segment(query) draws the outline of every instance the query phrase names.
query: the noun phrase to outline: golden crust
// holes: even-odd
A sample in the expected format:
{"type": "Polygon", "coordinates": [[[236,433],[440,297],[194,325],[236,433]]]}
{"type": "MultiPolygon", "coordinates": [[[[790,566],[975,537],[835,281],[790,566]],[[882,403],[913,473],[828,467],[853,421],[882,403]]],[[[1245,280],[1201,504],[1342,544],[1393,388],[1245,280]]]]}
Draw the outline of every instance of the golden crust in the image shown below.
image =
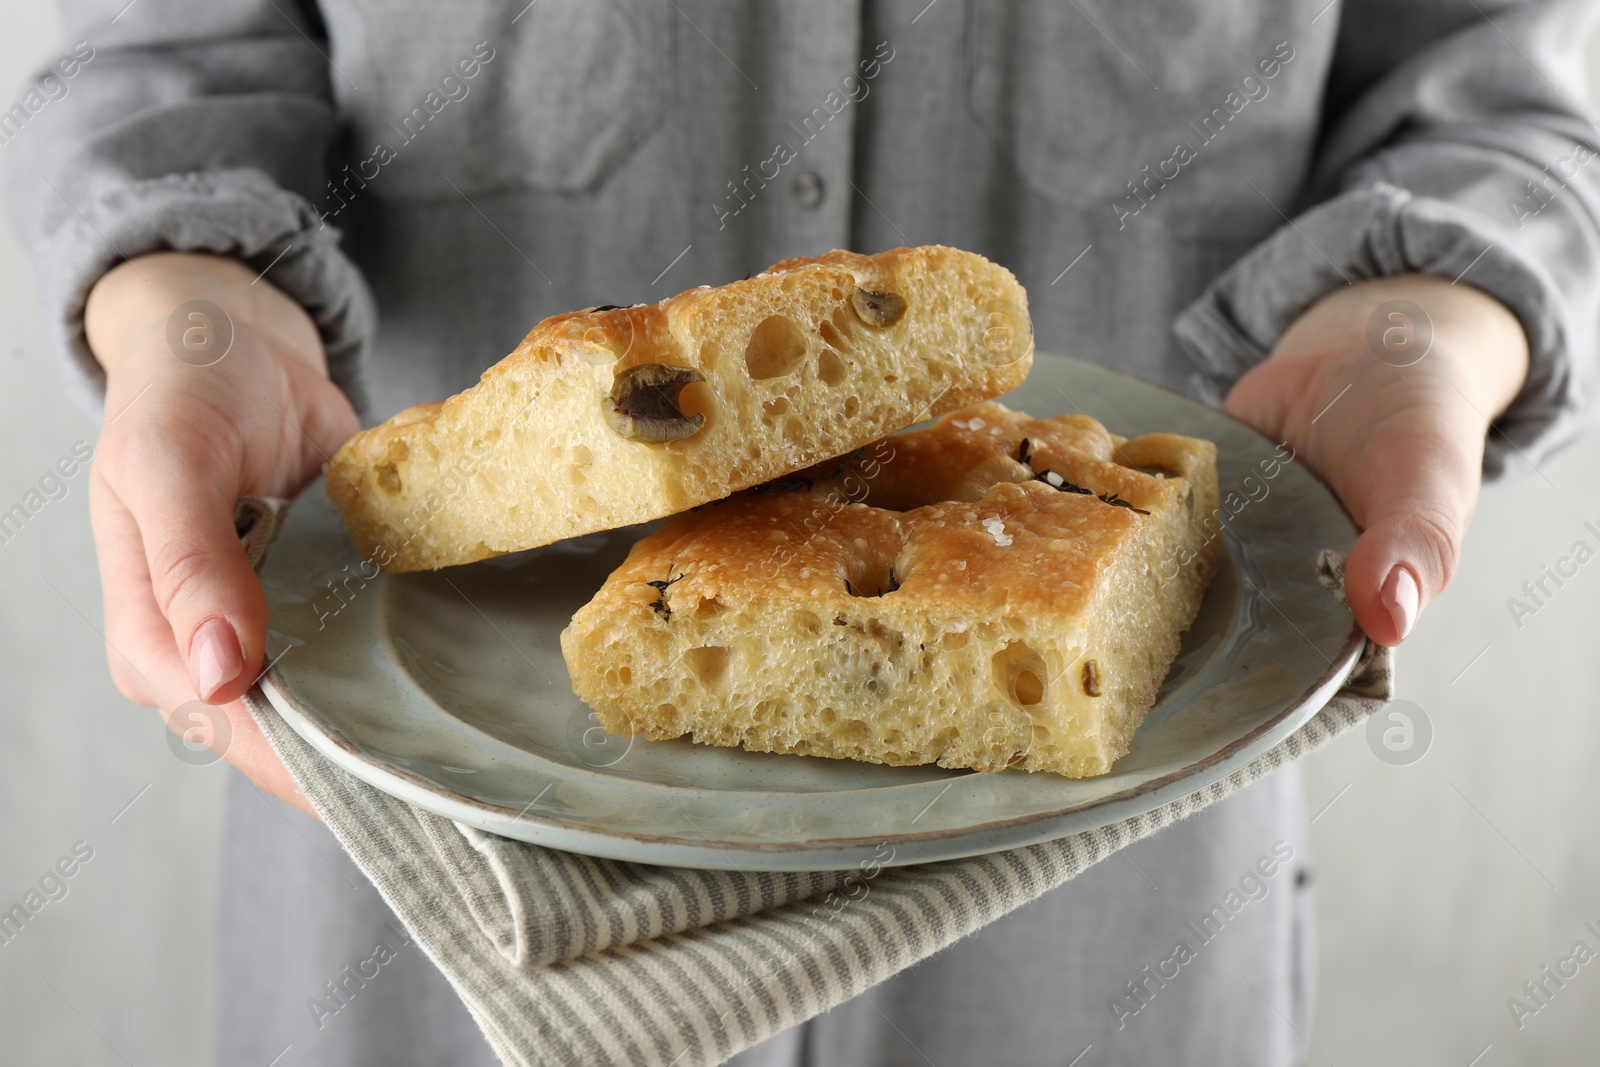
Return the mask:
{"type": "Polygon", "coordinates": [[[675,518],[641,542],[561,636],[574,688],[611,730],[773,751],[988,770],[1014,766],[1078,776],[1103,773],[1121,756],[1156,694],[1209,581],[1219,543],[1192,519],[1216,505],[1215,448],[1208,442],[1161,433],[1122,441],[1086,415],[1036,420],[989,402],[946,416],[935,423],[675,518]]]}
{"type": "Polygon", "coordinates": [[[452,565],[671,514],[843,452],[922,419],[1015,388],[1031,365],[1033,346],[1025,292],[1008,271],[972,253],[931,245],[867,256],[837,251],[813,259],[789,259],[756,276],[715,288],[696,288],[656,304],[561,314],[540,322],[511,355],[485,371],[477,385],[442,402],[419,405],[349,439],[327,469],[326,488],[362,553],[388,571],[407,571],[452,565]],[[675,417],[617,415],[615,392],[627,373],[653,363],[699,378],[677,397],[684,416],[704,415],[704,423],[677,439],[663,439],[688,427],[675,417]],[[903,301],[903,312],[869,323],[855,302],[863,292],[903,301]]]}

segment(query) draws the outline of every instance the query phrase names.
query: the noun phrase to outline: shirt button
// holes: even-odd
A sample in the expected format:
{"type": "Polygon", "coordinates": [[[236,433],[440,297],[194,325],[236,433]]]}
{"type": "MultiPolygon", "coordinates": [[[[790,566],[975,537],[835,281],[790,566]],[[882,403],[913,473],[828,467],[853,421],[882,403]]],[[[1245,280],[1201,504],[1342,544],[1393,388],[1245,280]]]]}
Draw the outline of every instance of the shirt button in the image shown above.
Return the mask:
{"type": "Polygon", "coordinates": [[[822,203],[825,195],[825,186],[822,178],[817,173],[807,171],[796,176],[793,185],[793,193],[800,206],[806,209],[814,209],[822,203]]]}

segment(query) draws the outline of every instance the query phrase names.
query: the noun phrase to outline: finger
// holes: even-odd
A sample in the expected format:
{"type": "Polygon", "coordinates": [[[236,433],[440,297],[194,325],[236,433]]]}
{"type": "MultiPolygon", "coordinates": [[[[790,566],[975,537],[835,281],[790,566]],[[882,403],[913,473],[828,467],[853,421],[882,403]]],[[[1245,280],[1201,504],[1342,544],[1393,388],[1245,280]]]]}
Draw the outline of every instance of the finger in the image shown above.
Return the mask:
{"type": "Polygon", "coordinates": [[[1358,489],[1335,485],[1345,499],[1355,501],[1356,519],[1363,529],[1346,562],[1346,594],[1362,630],[1382,645],[1396,645],[1410,633],[1425,606],[1446,587],[1457,569],[1463,539],[1478,495],[1482,457],[1481,431],[1475,439],[1470,433],[1449,433],[1442,427],[1420,426],[1412,430],[1393,431],[1375,438],[1363,474],[1367,484],[1358,489]]]}
{"type": "MultiPolygon", "coordinates": [[[[166,619],[157,607],[137,526],[110,488],[97,478],[90,483],[90,502],[93,528],[104,593],[105,627],[109,663],[120,692],[136,703],[158,707],[170,729],[175,711],[196,700],[196,694],[166,619]]],[[[314,811],[242,703],[236,700],[221,707],[208,707],[207,740],[215,751],[265,791],[314,816],[314,811]]]]}
{"type": "MultiPolygon", "coordinates": [[[[184,426],[177,420],[156,417],[139,423],[115,447],[101,449],[107,482],[137,524],[155,606],[165,620],[199,699],[217,704],[238,698],[250,684],[264,652],[266,599],[240,544],[232,521],[238,491],[239,451],[222,431],[195,420],[184,426]]],[[[159,408],[146,414],[159,416],[159,408]]]]}
{"type": "Polygon", "coordinates": [[[151,677],[154,661],[163,651],[176,661],[176,648],[164,618],[156,611],[149,590],[149,575],[137,526],[127,510],[98,474],[91,474],[89,489],[91,524],[101,583],[106,652],[109,671],[118,690],[131,702],[153,708],[158,702],[158,687],[151,677]],[[142,609],[143,604],[149,604],[148,615],[142,609]]]}
{"type": "Polygon", "coordinates": [[[304,364],[291,364],[287,368],[290,390],[307,397],[307,401],[301,408],[301,420],[295,429],[310,448],[311,455],[305,456],[308,466],[301,473],[296,487],[312,480],[350,436],[360,430],[359,418],[345,393],[304,364]]]}

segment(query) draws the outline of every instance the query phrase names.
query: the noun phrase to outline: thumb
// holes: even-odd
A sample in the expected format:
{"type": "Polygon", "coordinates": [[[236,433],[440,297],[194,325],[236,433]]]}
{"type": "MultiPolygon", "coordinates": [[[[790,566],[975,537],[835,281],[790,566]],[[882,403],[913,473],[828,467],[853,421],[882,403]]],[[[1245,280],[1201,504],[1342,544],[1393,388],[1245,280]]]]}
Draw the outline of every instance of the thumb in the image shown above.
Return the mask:
{"type": "Polygon", "coordinates": [[[1329,478],[1363,530],[1349,554],[1345,576],[1348,601],[1363,631],[1380,644],[1392,646],[1406,638],[1426,604],[1446,587],[1458,565],[1462,543],[1480,488],[1483,435],[1448,431],[1444,428],[1421,425],[1374,435],[1361,462],[1339,465],[1329,478]],[[1340,484],[1353,479],[1344,472],[1353,471],[1362,479],[1359,485],[1340,484]]]}
{"type": "Polygon", "coordinates": [[[197,434],[167,430],[121,450],[112,486],[136,522],[145,551],[154,602],[170,626],[177,651],[185,663],[196,694],[207,703],[219,704],[238,699],[249,686],[263,654],[267,614],[266,599],[236,535],[233,520],[239,480],[239,460],[235,449],[224,443],[197,439],[197,434]]]}

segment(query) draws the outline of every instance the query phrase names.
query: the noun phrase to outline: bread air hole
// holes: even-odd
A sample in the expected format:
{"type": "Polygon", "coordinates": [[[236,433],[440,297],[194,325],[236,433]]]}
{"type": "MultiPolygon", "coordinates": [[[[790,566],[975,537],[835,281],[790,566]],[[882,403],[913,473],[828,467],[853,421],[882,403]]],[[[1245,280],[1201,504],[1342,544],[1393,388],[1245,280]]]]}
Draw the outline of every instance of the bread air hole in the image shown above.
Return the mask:
{"type": "Polygon", "coordinates": [[[847,348],[847,344],[836,327],[830,321],[823,321],[819,327],[819,333],[826,345],[833,349],[842,351],[847,348]]]}
{"type": "Polygon", "coordinates": [[[901,579],[895,573],[893,556],[880,550],[875,552],[870,544],[862,554],[847,564],[845,577],[847,590],[854,597],[879,597],[893,592],[900,587],[901,579]]]}
{"type": "Polygon", "coordinates": [[[719,597],[701,598],[693,612],[693,618],[700,622],[716,618],[727,610],[727,607],[719,597]]]}
{"type": "Polygon", "coordinates": [[[819,354],[817,364],[817,374],[819,379],[830,388],[835,387],[843,383],[847,376],[847,368],[841,356],[830,348],[825,348],[819,354]]]}
{"type": "Polygon", "coordinates": [[[841,307],[832,314],[829,319],[821,323],[818,328],[820,335],[825,343],[842,353],[848,353],[852,347],[852,342],[857,326],[857,321],[846,308],[841,307]]]}
{"type": "Polygon", "coordinates": [[[762,420],[763,424],[769,427],[773,425],[776,419],[786,413],[789,409],[790,404],[788,398],[784,396],[778,396],[763,402],[762,407],[763,413],[762,420]]]}
{"type": "Polygon", "coordinates": [[[996,652],[992,661],[994,684],[1013,701],[1026,708],[1040,705],[1045,700],[1047,670],[1042,656],[1027,643],[1013,641],[996,652]]]}
{"type": "Polygon", "coordinates": [[[704,646],[688,650],[685,655],[685,661],[696,678],[705,688],[715,689],[725,676],[728,658],[728,649],[720,646],[704,646]]]}
{"type": "Polygon", "coordinates": [[[755,380],[767,380],[790,374],[801,364],[807,353],[806,340],[798,327],[786,317],[775,315],[762,320],[753,331],[747,344],[744,356],[749,376],[755,380]]]}

